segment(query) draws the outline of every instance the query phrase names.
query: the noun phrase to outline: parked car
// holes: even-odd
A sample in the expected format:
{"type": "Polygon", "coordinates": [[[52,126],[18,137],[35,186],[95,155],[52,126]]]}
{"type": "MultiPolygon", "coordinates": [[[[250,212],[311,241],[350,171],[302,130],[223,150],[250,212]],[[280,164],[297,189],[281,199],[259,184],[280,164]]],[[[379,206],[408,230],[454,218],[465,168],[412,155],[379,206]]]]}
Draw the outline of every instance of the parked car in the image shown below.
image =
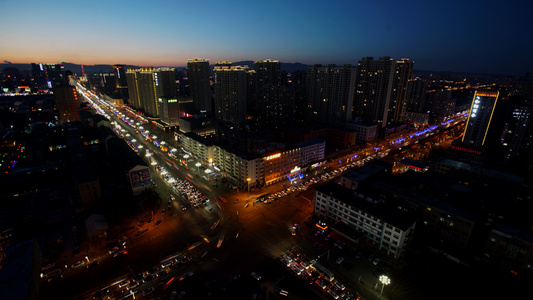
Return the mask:
{"type": "Polygon", "coordinates": [[[154,287],[150,287],[142,291],[143,296],[145,296],[153,292],[155,289],[154,287]]]}
{"type": "Polygon", "coordinates": [[[261,279],[261,276],[255,272],[252,272],[251,274],[254,279],[259,280],[261,279]]]}
{"type": "Polygon", "coordinates": [[[112,249],[108,251],[109,256],[110,255],[114,253],[120,249],[117,247],[113,247],[112,249]]]}

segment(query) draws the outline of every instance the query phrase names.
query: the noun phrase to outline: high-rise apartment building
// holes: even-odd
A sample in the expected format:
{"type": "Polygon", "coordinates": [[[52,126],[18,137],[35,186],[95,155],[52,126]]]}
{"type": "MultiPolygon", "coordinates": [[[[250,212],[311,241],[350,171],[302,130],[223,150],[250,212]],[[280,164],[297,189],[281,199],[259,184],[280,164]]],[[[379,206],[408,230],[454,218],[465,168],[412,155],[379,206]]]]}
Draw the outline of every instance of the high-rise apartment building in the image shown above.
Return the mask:
{"type": "Polygon", "coordinates": [[[389,57],[380,57],[377,61],[371,57],[366,57],[358,62],[357,77],[354,105],[354,116],[362,118],[364,121],[378,124],[379,128],[384,128],[390,123],[403,121],[405,111],[408,82],[411,76],[413,65],[408,59],[403,59],[396,61],[389,57]]]}
{"type": "Polygon", "coordinates": [[[54,96],[56,103],[56,107],[59,113],[59,124],[64,124],[70,122],[82,121],[81,120],[78,110],[80,107],[80,102],[76,90],[74,86],[65,85],[63,86],[58,86],[53,89],[54,96]]]}
{"type": "Polygon", "coordinates": [[[394,66],[395,68],[394,73],[392,90],[391,99],[389,106],[389,118],[388,123],[396,123],[403,122],[406,110],[406,106],[408,87],[408,83],[411,78],[413,66],[413,62],[408,59],[403,58],[394,62],[394,66]]]}
{"type": "Polygon", "coordinates": [[[158,107],[159,115],[160,119],[163,123],[171,125],[175,125],[179,124],[179,103],[177,97],[168,98],[170,97],[158,97],[158,107]]]}
{"type": "Polygon", "coordinates": [[[127,87],[127,83],[125,66],[120,64],[116,64],[118,65],[113,65],[114,75],[115,73],[116,84],[116,88],[123,88],[127,87]]]}
{"type": "Polygon", "coordinates": [[[427,81],[417,78],[413,79],[409,79],[408,83],[406,101],[406,111],[409,112],[421,113],[426,111],[424,111],[426,99],[426,93],[428,85],[427,81]]]}
{"type": "Polygon", "coordinates": [[[35,81],[37,87],[41,89],[42,88],[46,88],[48,87],[47,83],[47,79],[46,71],[43,64],[41,63],[37,64],[33,63],[31,64],[32,68],[32,75],[35,81]]]}
{"type": "Polygon", "coordinates": [[[189,59],[187,62],[187,76],[189,81],[190,93],[192,97],[194,105],[194,109],[195,113],[211,113],[212,109],[210,87],[210,71],[209,60],[205,59],[196,59],[189,59]]]}
{"type": "Polygon", "coordinates": [[[277,60],[271,60],[259,60],[255,61],[254,65],[254,69],[256,73],[256,87],[259,89],[266,86],[273,85],[277,86],[281,84],[281,79],[280,62],[277,60]]]}
{"type": "Polygon", "coordinates": [[[280,102],[279,94],[280,95],[279,87],[281,84],[281,74],[279,61],[275,60],[257,60],[254,64],[255,77],[253,82],[255,90],[254,92],[255,100],[252,107],[248,108],[253,110],[255,115],[259,117],[264,121],[270,120],[268,113],[272,113],[278,106],[275,104],[280,102]]]}
{"type": "Polygon", "coordinates": [[[455,109],[455,99],[452,98],[452,90],[441,90],[430,91],[427,103],[427,110],[429,111],[430,123],[437,124],[446,120],[451,117],[454,113],[455,109]]]}
{"type": "Polygon", "coordinates": [[[531,128],[533,123],[531,122],[533,110],[533,101],[526,98],[514,96],[509,98],[510,104],[510,112],[505,121],[503,133],[501,137],[501,142],[504,148],[505,153],[504,156],[506,159],[510,159],[521,156],[525,153],[530,153],[532,146],[527,142],[531,142],[530,140],[531,128]]]}
{"type": "Polygon", "coordinates": [[[249,71],[248,67],[238,66],[215,66],[214,70],[215,82],[215,93],[214,97],[215,101],[215,119],[237,125],[245,121],[246,115],[246,107],[249,71]]]}
{"type": "Polygon", "coordinates": [[[351,117],[353,104],[356,75],[356,69],[347,64],[342,66],[330,65],[325,66],[319,65],[309,66],[307,73],[307,88],[308,104],[310,111],[308,112],[310,120],[326,124],[338,126],[343,126],[351,117]]]}
{"type": "Polygon", "coordinates": [[[394,75],[393,60],[388,57],[382,57],[378,60],[374,60],[373,57],[366,57],[358,62],[357,79],[354,103],[354,116],[362,118],[365,122],[377,123],[380,128],[386,125],[388,118],[388,109],[390,102],[392,87],[392,79],[394,75]]]}
{"type": "Polygon", "coordinates": [[[114,73],[100,73],[101,80],[101,84],[102,92],[105,94],[109,95],[114,93],[116,89],[116,74],[114,73]]]}
{"type": "Polygon", "coordinates": [[[499,91],[475,91],[465,129],[461,141],[462,145],[473,147],[480,148],[485,144],[487,136],[499,95],[499,91]]]}
{"type": "Polygon", "coordinates": [[[47,77],[47,83],[49,88],[55,88],[56,86],[60,86],[66,84],[68,84],[68,78],[66,78],[64,66],[63,64],[47,64],[45,65],[47,77]]]}
{"type": "Polygon", "coordinates": [[[173,68],[142,68],[140,69],[128,69],[126,73],[127,82],[129,95],[130,95],[130,103],[134,108],[142,110],[147,114],[154,117],[159,117],[159,111],[158,98],[163,97],[173,98],[177,97],[177,91],[175,79],[175,73],[173,68]]]}

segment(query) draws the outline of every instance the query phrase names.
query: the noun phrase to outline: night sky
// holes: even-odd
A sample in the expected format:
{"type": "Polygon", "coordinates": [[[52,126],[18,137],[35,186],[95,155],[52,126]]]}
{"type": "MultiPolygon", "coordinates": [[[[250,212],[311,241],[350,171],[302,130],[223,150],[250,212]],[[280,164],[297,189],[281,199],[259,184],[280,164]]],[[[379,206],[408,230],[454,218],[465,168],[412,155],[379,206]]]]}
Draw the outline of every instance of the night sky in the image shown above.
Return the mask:
{"type": "Polygon", "coordinates": [[[408,58],[415,62],[414,69],[423,70],[518,75],[522,76],[533,69],[533,0],[484,1],[471,0],[454,1],[413,0],[408,1],[358,0],[298,1],[294,0],[272,1],[210,1],[142,0],[115,1],[0,0],[0,62],[24,63],[37,62],[48,63],[67,62],[83,64],[127,64],[143,66],[185,66],[187,58],[207,58],[211,62],[268,59],[309,64],[355,64],[364,56],[390,56],[395,59],[408,58]]]}

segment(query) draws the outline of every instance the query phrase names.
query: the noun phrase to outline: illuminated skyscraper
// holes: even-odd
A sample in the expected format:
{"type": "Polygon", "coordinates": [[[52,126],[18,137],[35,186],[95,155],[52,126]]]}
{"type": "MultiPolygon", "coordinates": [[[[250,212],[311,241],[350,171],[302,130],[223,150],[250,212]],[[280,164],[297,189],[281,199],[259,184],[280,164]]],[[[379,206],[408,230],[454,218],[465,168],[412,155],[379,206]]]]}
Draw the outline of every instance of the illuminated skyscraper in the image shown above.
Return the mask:
{"type": "Polygon", "coordinates": [[[466,146],[480,148],[485,144],[487,136],[499,95],[499,91],[476,91],[473,98],[468,119],[466,124],[464,133],[461,140],[461,143],[466,146]]]}
{"type": "Polygon", "coordinates": [[[64,124],[70,122],[82,121],[81,120],[78,110],[80,107],[80,103],[75,87],[73,86],[63,85],[65,86],[58,86],[53,89],[54,96],[56,103],[56,107],[59,113],[59,124],[64,124]]]}
{"type": "Polygon", "coordinates": [[[307,88],[308,104],[310,108],[310,120],[321,123],[339,126],[344,126],[347,120],[351,119],[353,103],[355,82],[356,78],[356,69],[347,64],[342,66],[330,65],[325,66],[319,65],[309,66],[307,73],[307,88]]]}
{"type": "Polygon", "coordinates": [[[205,59],[198,59],[189,59],[187,62],[187,76],[189,81],[190,89],[190,93],[193,100],[195,113],[199,113],[203,112],[207,113],[211,113],[212,109],[211,101],[210,84],[210,71],[209,60],[205,59]]]}
{"type": "Polygon", "coordinates": [[[238,66],[217,66],[214,68],[215,82],[215,119],[237,125],[245,121],[246,113],[246,106],[249,72],[248,67],[238,66]]]}
{"type": "Polygon", "coordinates": [[[175,79],[175,73],[173,68],[143,68],[139,69],[128,69],[126,73],[128,89],[130,97],[130,103],[134,108],[143,110],[147,114],[154,117],[159,117],[159,110],[158,99],[161,97],[175,98],[177,95],[177,91],[175,79]]]}

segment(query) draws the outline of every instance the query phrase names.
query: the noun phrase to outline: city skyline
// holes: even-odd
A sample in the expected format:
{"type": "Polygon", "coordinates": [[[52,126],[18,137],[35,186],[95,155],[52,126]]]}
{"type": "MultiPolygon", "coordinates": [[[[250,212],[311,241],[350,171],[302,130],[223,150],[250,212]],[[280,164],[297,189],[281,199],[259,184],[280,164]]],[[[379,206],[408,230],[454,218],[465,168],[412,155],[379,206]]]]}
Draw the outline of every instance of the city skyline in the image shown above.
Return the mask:
{"type": "Polygon", "coordinates": [[[363,57],[389,56],[395,59],[408,58],[415,63],[413,68],[421,70],[515,75],[524,76],[533,64],[533,59],[527,52],[533,45],[533,41],[525,35],[532,22],[526,15],[533,6],[523,1],[508,1],[505,6],[497,3],[485,3],[479,7],[474,3],[450,1],[443,5],[417,1],[403,5],[392,1],[352,3],[348,1],[323,2],[319,1],[293,2],[272,1],[267,4],[239,2],[221,4],[213,1],[204,1],[200,4],[160,1],[155,5],[140,1],[92,2],[91,6],[82,6],[62,1],[28,1],[7,1],[2,4],[4,12],[0,21],[0,38],[5,42],[0,45],[0,61],[16,63],[44,62],[48,63],[67,62],[89,65],[102,64],[127,64],[143,66],[186,66],[187,60],[196,57],[209,59],[210,62],[273,59],[288,63],[321,64],[355,64],[363,57]]]}

